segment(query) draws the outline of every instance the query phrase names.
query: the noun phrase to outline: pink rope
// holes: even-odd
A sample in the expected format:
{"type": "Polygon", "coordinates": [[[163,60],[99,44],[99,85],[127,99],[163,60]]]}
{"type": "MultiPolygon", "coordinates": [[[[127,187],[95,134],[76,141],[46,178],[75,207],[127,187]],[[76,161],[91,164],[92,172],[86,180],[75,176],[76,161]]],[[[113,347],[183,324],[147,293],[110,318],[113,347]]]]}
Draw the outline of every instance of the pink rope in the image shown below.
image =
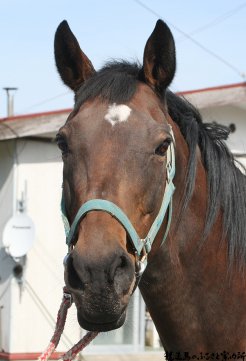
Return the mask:
{"type": "MultiPolygon", "coordinates": [[[[50,342],[45,350],[38,359],[38,361],[47,361],[51,355],[55,350],[60,340],[65,325],[67,314],[68,309],[72,306],[72,298],[70,294],[66,290],[64,287],[64,293],[62,302],[60,308],[58,312],[56,325],[55,330],[53,336],[50,341],[50,342]]],[[[74,359],[77,354],[81,351],[97,336],[99,332],[87,332],[87,334],[76,344],[67,352],[60,358],[64,361],[69,361],[74,359]]]]}
{"type": "Polygon", "coordinates": [[[78,353],[84,349],[98,334],[100,332],[95,332],[89,331],[80,341],[71,348],[68,352],[64,354],[61,358],[64,361],[70,361],[74,359],[78,353]]]}

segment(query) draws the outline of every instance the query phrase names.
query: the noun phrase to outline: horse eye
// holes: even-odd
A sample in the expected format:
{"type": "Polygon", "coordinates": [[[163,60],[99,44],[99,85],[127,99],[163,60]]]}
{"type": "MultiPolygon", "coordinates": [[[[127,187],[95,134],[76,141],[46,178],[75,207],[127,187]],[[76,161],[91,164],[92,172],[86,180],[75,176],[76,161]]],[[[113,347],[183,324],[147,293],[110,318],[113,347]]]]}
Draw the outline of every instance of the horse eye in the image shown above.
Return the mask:
{"type": "Polygon", "coordinates": [[[171,139],[169,138],[165,139],[155,150],[155,154],[161,156],[165,156],[167,150],[171,142],[171,139]]]}
{"type": "Polygon", "coordinates": [[[65,139],[62,135],[58,134],[57,134],[56,138],[56,142],[58,146],[62,153],[62,155],[66,155],[67,154],[69,149],[68,150],[68,145],[65,139]]]}

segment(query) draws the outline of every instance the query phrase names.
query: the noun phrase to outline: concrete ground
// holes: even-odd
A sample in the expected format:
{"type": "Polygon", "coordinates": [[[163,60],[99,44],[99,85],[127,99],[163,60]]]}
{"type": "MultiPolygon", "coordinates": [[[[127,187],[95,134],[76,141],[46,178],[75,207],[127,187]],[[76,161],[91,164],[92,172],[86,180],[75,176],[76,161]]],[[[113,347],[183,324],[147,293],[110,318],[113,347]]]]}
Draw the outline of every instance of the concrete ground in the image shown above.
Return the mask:
{"type": "Polygon", "coordinates": [[[162,361],[165,359],[164,356],[164,351],[162,352],[147,352],[139,354],[130,354],[110,355],[83,355],[83,357],[81,361],[162,361]]]}

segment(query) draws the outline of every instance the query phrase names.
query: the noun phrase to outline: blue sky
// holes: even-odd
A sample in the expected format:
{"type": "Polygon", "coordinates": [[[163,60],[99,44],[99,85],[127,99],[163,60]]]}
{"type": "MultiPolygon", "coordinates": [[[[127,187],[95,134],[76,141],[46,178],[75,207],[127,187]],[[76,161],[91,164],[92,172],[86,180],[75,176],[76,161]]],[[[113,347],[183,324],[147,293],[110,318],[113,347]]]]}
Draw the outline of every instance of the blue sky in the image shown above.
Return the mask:
{"type": "Polygon", "coordinates": [[[177,73],[171,88],[175,91],[187,90],[240,82],[244,80],[239,74],[246,72],[245,60],[246,56],[245,38],[246,34],[246,1],[234,0],[209,0],[205,1],[185,0],[88,0],[0,0],[0,62],[1,66],[0,89],[0,117],[6,116],[6,96],[2,88],[8,86],[14,86],[19,88],[15,96],[15,114],[33,113],[72,107],[73,101],[73,94],[67,87],[63,85],[56,71],[53,54],[53,41],[56,28],[62,20],[66,19],[80,43],[82,49],[92,61],[96,69],[102,66],[105,61],[112,58],[122,58],[130,60],[138,59],[142,61],[143,50],[147,39],[152,31],[159,16],[166,21],[172,30],[176,42],[177,60],[177,73]],[[222,60],[212,56],[209,52],[217,54],[222,60]],[[208,50],[206,51],[198,46],[195,41],[208,50]],[[185,36],[182,32],[191,36],[194,41],[185,36]]]}

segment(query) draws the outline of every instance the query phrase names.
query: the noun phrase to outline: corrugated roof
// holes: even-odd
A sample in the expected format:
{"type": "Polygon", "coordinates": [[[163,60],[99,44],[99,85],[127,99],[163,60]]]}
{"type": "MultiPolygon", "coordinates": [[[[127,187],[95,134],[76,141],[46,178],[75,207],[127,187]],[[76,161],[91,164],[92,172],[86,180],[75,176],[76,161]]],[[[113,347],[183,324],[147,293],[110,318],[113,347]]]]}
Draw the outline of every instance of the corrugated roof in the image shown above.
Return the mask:
{"type": "Polygon", "coordinates": [[[68,116],[72,109],[65,109],[63,110],[53,111],[33,114],[23,115],[0,119],[0,140],[4,140],[16,138],[21,137],[34,136],[49,137],[55,134],[58,130],[65,122],[68,116]]]}
{"type": "Polygon", "coordinates": [[[198,108],[201,109],[210,107],[214,107],[226,105],[232,105],[241,107],[246,108],[246,82],[242,82],[244,83],[239,83],[235,84],[220,86],[189,91],[184,91],[176,94],[185,96],[188,100],[198,108]]]}

